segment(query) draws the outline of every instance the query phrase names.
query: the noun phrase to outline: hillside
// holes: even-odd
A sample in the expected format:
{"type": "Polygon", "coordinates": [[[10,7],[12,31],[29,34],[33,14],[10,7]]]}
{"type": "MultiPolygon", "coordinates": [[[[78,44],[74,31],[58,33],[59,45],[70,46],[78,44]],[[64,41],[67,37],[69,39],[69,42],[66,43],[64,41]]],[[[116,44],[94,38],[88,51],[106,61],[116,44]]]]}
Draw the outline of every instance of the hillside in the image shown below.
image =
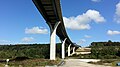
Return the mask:
{"type": "MultiPolygon", "coordinates": [[[[49,48],[49,44],[19,44],[17,45],[0,45],[0,59],[12,58],[21,57],[36,58],[44,58],[48,59],[49,57],[49,53],[50,49],[49,48]]],[[[60,57],[60,53],[61,51],[60,50],[61,46],[60,42],[59,44],[57,44],[56,48],[57,46],[56,54],[57,52],[57,57],[60,57]]]]}
{"type": "Polygon", "coordinates": [[[107,59],[113,59],[120,58],[120,42],[113,42],[109,40],[108,42],[92,42],[90,46],[91,48],[91,52],[90,56],[93,58],[107,59]]]}

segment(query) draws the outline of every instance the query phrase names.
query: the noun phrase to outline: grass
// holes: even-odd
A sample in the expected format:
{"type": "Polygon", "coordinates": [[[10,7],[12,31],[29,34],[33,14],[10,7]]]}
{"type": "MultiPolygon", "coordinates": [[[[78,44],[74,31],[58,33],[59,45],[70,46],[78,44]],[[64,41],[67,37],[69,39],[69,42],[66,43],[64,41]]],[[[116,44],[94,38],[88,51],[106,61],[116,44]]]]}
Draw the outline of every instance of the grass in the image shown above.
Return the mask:
{"type": "Polygon", "coordinates": [[[113,64],[111,65],[116,66],[119,61],[120,64],[120,60],[118,60],[111,63],[113,64]]]}
{"type": "Polygon", "coordinates": [[[4,67],[6,65],[1,63],[0,62],[0,67],[4,67]]]}
{"type": "MultiPolygon", "coordinates": [[[[11,67],[15,66],[13,67],[21,67],[19,66],[24,67],[32,67],[41,66],[39,67],[43,66],[43,67],[47,65],[51,66],[56,65],[62,60],[58,59],[54,61],[47,59],[26,59],[28,60],[16,61],[12,61],[7,64],[11,67]]],[[[0,63],[0,67],[4,67],[5,63],[0,63]]]]}
{"type": "Polygon", "coordinates": [[[95,62],[89,62],[89,63],[102,65],[111,66],[116,66],[117,63],[120,62],[120,59],[101,59],[101,61],[95,62]]]}

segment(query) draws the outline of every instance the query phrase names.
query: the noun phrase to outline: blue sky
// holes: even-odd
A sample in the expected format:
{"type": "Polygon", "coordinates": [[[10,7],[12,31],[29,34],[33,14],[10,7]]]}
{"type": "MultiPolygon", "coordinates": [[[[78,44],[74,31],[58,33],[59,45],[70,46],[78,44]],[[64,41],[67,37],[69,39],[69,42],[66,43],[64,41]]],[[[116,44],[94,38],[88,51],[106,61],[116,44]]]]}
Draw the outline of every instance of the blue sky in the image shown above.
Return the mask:
{"type": "MultiPolygon", "coordinates": [[[[62,13],[63,15],[64,22],[68,35],[72,41],[82,46],[86,46],[90,45],[90,43],[94,41],[95,42],[112,40],[113,41],[120,41],[120,0],[61,0],[62,13]]],[[[34,5],[32,1],[33,0],[1,0],[0,3],[0,44],[7,44],[26,43],[49,43],[50,39],[50,34],[49,28],[45,21],[34,5]]],[[[60,42],[59,38],[57,36],[57,42],[60,42]]]]}

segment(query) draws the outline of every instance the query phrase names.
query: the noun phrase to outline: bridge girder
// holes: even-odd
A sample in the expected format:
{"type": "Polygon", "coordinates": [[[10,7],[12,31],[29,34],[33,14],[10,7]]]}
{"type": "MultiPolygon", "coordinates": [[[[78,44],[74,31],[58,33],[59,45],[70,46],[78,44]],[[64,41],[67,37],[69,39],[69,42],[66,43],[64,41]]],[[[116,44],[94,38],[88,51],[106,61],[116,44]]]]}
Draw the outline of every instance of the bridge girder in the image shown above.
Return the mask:
{"type": "Polygon", "coordinates": [[[41,14],[46,21],[46,22],[49,26],[50,27],[51,26],[53,30],[55,25],[59,20],[61,22],[58,27],[56,33],[61,40],[65,40],[63,39],[67,38],[66,43],[66,44],[70,45],[68,44],[71,44],[71,46],[75,46],[69,38],[66,32],[63,20],[61,8],[60,4],[60,0],[33,0],[34,3],[41,14]]]}

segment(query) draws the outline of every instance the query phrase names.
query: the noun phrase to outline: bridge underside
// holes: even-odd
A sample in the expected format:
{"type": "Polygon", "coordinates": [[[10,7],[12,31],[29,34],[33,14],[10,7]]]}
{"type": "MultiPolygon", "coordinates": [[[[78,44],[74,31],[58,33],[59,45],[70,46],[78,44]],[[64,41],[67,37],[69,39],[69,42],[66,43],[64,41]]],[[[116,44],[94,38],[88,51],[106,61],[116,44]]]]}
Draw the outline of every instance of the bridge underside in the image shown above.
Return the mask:
{"type": "Polygon", "coordinates": [[[57,29],[56,33],[61,40],[65,40],[63,39],[67,38],[66,43],[66,44],[70,45],[68,44],[71,44],[71,46],[75,46],[74,45],[69,38],[66,32],[65,27],[63,21],[60,5],[60,0],[33,0],[33,1],[38,9],[39,11],[42,15],[46,21],[46,22],[49,26],[51,28],[51,32],[53,30],[56,23],[60,21],[61,22],[57,29]]]}
{"type": "Polygon", "coordinates": [[[56,50],[55,52],[56,48],[55,43],[56,36],[55,38],[56,34],[57,34],[61,41],[63,42],[62,47],[62,57],[64,60],[65,56],[65,46],[69,46],[69,51],[68,49],[69,53],[68,55],[70,55],[70,45],[71,47],[75,47],[77,46],[73,44],[69,38],[66,32],[64,24],[61,10],[60,1],[61,0],[33,0],[34,3],[39,11],[42,15],[46,21],[47,24],[49,25],[51,33],[50,40],[50,58],[51,60],[55,60],[55,54],[56,50]]]}

